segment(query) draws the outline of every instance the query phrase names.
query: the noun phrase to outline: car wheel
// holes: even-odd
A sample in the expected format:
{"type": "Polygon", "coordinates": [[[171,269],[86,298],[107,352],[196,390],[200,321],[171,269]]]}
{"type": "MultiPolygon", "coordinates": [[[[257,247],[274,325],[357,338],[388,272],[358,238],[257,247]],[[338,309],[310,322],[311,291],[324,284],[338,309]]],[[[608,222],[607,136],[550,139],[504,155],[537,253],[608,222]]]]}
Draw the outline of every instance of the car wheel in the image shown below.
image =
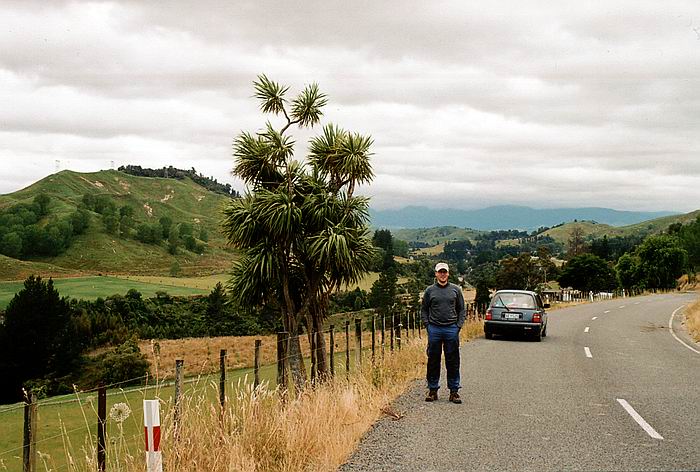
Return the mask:
{"type": "Polygon", "coordinates": [[[542,331],[540,331],[538,330],[534,336],[534,341],[539,342],[541,342],[542,338],[542,331]]]}
{"type": "Polygon", "coordinates": [[[547,335],[547,326],[546,324],[542,333],[542,337],[546,337],[547,335]]]}
{"type": "Polygon", "coordinates": [[[493,339],[493,334],[490,332],[486,332],[484,333],[485,339],[493,339]]]}

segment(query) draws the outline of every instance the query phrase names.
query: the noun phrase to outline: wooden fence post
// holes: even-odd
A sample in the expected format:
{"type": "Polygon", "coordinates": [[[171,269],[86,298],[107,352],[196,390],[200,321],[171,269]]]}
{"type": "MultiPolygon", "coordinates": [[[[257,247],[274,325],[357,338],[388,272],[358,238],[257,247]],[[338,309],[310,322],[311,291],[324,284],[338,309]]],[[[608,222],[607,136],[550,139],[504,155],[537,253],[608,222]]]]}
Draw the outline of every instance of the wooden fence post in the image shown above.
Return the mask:
{"type": "Polygon", "coordinates": [[[106,386],[100,386],[98,390],[98,413],[97,436],[97,455],[98,469],[100,472],[104,472],[106,467],[106,386]]]}
{"type": "Polygon", "coordinates": [[[223,411],[225,404],[225,391],[226,369],[226,361],[227,349],[220,349],[220,380],[219,385],[220,395],[220,403],[222,410],[222,418],[223,416],[223,411]]]}
{"type": "Polygon", "coordinates": [[[176,359],[175,374],[175,388],[174,411],[173,421],[174,423],[174,436],[177,441],[179,434],[179,425],[181,414],[181,406],[182,384],[182,373],[184,362],[184,360],[180,359],[176,359]]]}
{"type": "Polygon", "coordinates": [[[381,326],[381,350],[382,356],[384,356],[385,348],[385,336],[386,320],[385,315],[382,315],[381,326]]]}
{"type": "Polygon", "coordinates": [[[254,363],[254,389],[257,389],[260,384],[260,360],[261,342],[260,338],[255,340],[254,363]]]}
{"type": "Polygon", "coordinates": [[[395,326],[395,315],[392,310],[391,318],[390,337],[390,350],[393,351],[394,349],[395,326]]]}
{"type": "Polygon", "coordinates": [[[37,432],[36,428],[37,422],[37,399],[36,394],[32,393],[25,398],[24,415],[24,430],[23,453],[23,472],[36,472],[36,440],[37,432]]]}
{"type": "Polygon", "coordinates": [[[350,340],[349,329],[350,321],[346,319],[345,324],[346,349],[346,377],[349,378],[350,366],[350,344],[349,346],[350,340]]]}
{"type": "Polygon", "coordinates": [[[412,328],[411,334],[413,338],[415,338],[416,332],[416,315],[414,310],[411,310],[411,316],[412,324],[411,322],[412,328]]]}
{"type": "Polygon", "coordinates": [[[284,396],[288,388],[286,365],[287,349],[286,350],[288,333],[285,331],[277,333],[277,384],[284,396]]]}
{"type": "Polygon", "coordinates": [[[334,358],[335,346],[335,342],[334,325],[330,325],[329,329],[330,345],[329,357],[330,367],[330,375],[333,379],[335,372],[335,362],[334,358]]]}
{"type": "Polygon", "coordinates": [[[358,372],[362,370],[362,319],[356,318],[355,321],[355,354],[356,364],[358,372]]]}
{"type": "MultiPolygon", "coordinates": [[[[408,312],[405,312],[406,325],[405,326],[405,336],[407,341],[409,337],[409,327],[410,329],[409,322],[409,316],[408,312]]],[[[403,314],[401,318],[403,319],[403,314]]]]}

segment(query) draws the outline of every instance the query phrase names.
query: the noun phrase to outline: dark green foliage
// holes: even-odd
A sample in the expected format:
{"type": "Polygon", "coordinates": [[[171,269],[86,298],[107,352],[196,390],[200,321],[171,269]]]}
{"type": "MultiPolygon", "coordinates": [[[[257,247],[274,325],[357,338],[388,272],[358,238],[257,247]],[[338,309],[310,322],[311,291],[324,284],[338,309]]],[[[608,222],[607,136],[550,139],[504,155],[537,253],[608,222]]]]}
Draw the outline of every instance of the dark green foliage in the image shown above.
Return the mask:
{"type": "Polygon", "coordinates": [[[183,238],[187,236],[192,236],[193,234],[193,227],[191,224],[187,223],[181,223],[178,227],[178,233],[180,238],[183,238]]]}
{"type": "Polygon", "coordinates": [[[489,284],[486,279],[480,279],[476,284],[476,288],[475,303],[479,312],[484,313],[490,302],[490,297],[489,284]]]}
{"type": "Polygon", "coordinates": [[[38,216],[46,216],[48,213],[49,204],[51,199],[48,195],[42,193],[34,197],[33,201],[38,209],[38,216]]]}
{"type": "Polygon", "coordinates": [[[149,370],[149,363],[146,358],[139,350],[136,338],[132,336],[123,343],[109,351],[95,357],[85,359],[76,383],[83,389],[95,388],[101,384],[108,385],[119,383],[122,387],[127,385],[140,383],[149,370]]]}
{"type": "Polygon", "coordinates": [[[5,386],[0,392],[0,396],[5,400],[11,399],[19,400],[22,385],[30,379],[39,379],[47,377],[59,377],[71,371],[78,359],[83,347],[78,338],[70,304],[66,298],[61,298],[51,279],[47,283],[39,277],[30,276],[24,283],[24,288],[18,292],[10,302],[5,313],[5,319],[2,329],[0,349],[0,375],[5,386]]]}
{"type": "Polygon", "coordinates": [[[500,269],[496,276],[496,289],[509,289],[534,290],[544,279],[543,272],[529,253],[524,253],[514,257],[507,257],[500,262],[500,269]]]}
{"type": "Polygon", "coordinates": [[[120,221],[118,216],[114,213],[108,213],[103,215],[103,222],[106,233],[114,235],[118,234],[120,221]]]}
{"type": "Polygon", "coordinates": [[[163,216],[159,219],[159,223],[162,229],[162,238],[168,240],[168,237],[169,239],[171,233],[171,229],[173,222],[171,218],[167,216],[163,216]]]}
{"type": "Polygon", "coordinates": [[[10,232],[3,235],[0,239],[0,253],[13,258],[19,258],[23,251],[23,244],[22,237],[16,232],[10,232]]]}
{"type": "Polygon", "coordinates": [[[590,252],[597,256],[609,261],[617,261],[623,254],[633,252],[637,246],[641,244],[644,238],[642,236],[636,235],[634,236],[627,236],[623,237],[617,236],[609,238],[605,236],[599,239],[595,239],[590,242],[590,252]]]}
{"type": "Polygon", "coordinates": [[[636,288],[642,288],[642,278],[640,274],[639,258],[632,254],[626,253],[619,258],[616,266],[615,267],[619,286],[625,289],[636,288]]]}
{"type": "Polygon", "coordinates": [[[675,288],[677,283],[677,278],[681,276],[686,266],[688,254],[680,245],[678,239],[671,236],[664,235],[648,237],[637,249],[635,253],[639,259],[639,275],[647,288],[675,288]]]}
{"type": "Polygon", "coordinates": [[[617,287],[615,273],[607,261],[595,255],[589,253],[585,253],[574,257],[563,267],[559,281],[561,287],[571,287],[584,292],[595,291],[610,291],[617,287]]]}
{"type": "Polygon", "coordinates": [[[341,292],[331,295],[330,300],[330,312],[333,313],[357,311],[368,308],[370,306],[368,293],[356,286],[355,290],[341,292]]]}
{"type": "Polygon", "coordinates": [[[154,224],[142,223],[137,226],[136,231],[136,239],[141,242],[148,244],[159,244],[162,239],[163,230],[161,224],[154,224]]]}
{"type": "Polygon", "coordinates": [[[88,227],[90,222],[90,215],[88,211],[84,209],[79,209],[70,215],[69,220],[71,224],[75,235],[79,235],[83,234],[88,227]]]}
{"type": "Polygon", "coordinates": [[[397,277],[395,269],[392,267],[381,272],[378,280],[373,283],[369,297],[370,306],[377,309],[378,313],[383,316],[389,314],[392,307],[396,301],[397,285],[397,277]]]}
{"type": "MultiPolygon", "coordinates": [[[[682,248],[687,252],[688,258],[688,267],[690,271],[694,273],[700,270],[700,216],[698,216],[695,221],[689,224],[678,227],[675,233],[682,248]]],[[[669,228],[669,233],[672,231],[669,228]]]]}
{"type": "Polygon", "coordinates": [[[453,241],[445,243],[442,256],[445,260],[457,262],[458,261],[462,261],[466,259],[469,253],[473,248],[471,241],[467,240],[460,240],[458,241],[453,241]]]}

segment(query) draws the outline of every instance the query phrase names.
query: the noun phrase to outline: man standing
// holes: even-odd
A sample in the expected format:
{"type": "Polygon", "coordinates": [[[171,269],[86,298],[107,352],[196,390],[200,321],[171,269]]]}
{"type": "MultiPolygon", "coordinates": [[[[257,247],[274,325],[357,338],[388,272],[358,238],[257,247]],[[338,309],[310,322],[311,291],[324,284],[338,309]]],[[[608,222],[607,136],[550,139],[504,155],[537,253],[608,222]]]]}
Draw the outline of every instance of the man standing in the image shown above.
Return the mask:
{"type": "Polygon", "coordinates": [[[435,271],[436,283],[426,288],[422,302],[421,317],[428,334],[428,342],[427,353],[428,359],[426,376],[429,392],[424,400],[431,402],[438,399],[442,351],[444,350],[448,387],[450,391],[449,401],[458,404],[462,403],[458,393],[460,386],[460,377],[459,332],[465,320],[466,311],[463,295],[459,286],[448,282],[449,274],[449,268],[448,264],[441,262],[436,264],[435,271]]]}

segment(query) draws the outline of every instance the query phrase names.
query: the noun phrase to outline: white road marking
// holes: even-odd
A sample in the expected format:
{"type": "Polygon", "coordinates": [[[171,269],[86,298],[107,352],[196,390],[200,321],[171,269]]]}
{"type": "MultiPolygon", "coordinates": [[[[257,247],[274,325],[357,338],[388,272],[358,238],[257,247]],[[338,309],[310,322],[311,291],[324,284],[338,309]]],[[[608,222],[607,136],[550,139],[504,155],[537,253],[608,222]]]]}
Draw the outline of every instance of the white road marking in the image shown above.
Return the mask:
{"type": "Polygon", "coordinates": [[[617,308],[621,309],[625,308],[625,305],[623,305],[617,308]]]}
{"type": "Polygon", "coordinates": [[[634,409],[626,400],[622,399],[617,399],[618,402],[628,413],[644,430],[649,436],[655,439],[663,440],[664,438],[639,415],[634,409]]]}
{"type": "Polygon", "coordinates": [[[587,327],[584,329],[584,333],[588,333],[590,328],[591,327],[587,327]]]}
{"type": "Polygon", "coordinates": [[[603,312],[606,314],[611,312],[609,311],[611,310],[607,310],[603,312]]]}
{"type": "Polygon", "coordinates": [[[700,351],[692,347],[680,339],[674,332],[672,327],[673,319],[676,313],[686,305],[682,306],[678,307],[672,314],[669,320],[669,331],[674,338],[680,343],[692,351],[700,355],[700,351]]]}
{"type": "Polygon", "coordinates": [[[599,317],[593,317],[592,320],[595,320],[599,317]]]}
{"type": "Polygon", "coordinates": [[[635,302],[634,305],[638,305],[641,303],[639,302],[635,302]]]}
{"type": "Polygon", "coordinates": [[[592,355],[589,347],[584,347],[584,350],[587,358],[591,358],[593,357],[592,355]]]}

